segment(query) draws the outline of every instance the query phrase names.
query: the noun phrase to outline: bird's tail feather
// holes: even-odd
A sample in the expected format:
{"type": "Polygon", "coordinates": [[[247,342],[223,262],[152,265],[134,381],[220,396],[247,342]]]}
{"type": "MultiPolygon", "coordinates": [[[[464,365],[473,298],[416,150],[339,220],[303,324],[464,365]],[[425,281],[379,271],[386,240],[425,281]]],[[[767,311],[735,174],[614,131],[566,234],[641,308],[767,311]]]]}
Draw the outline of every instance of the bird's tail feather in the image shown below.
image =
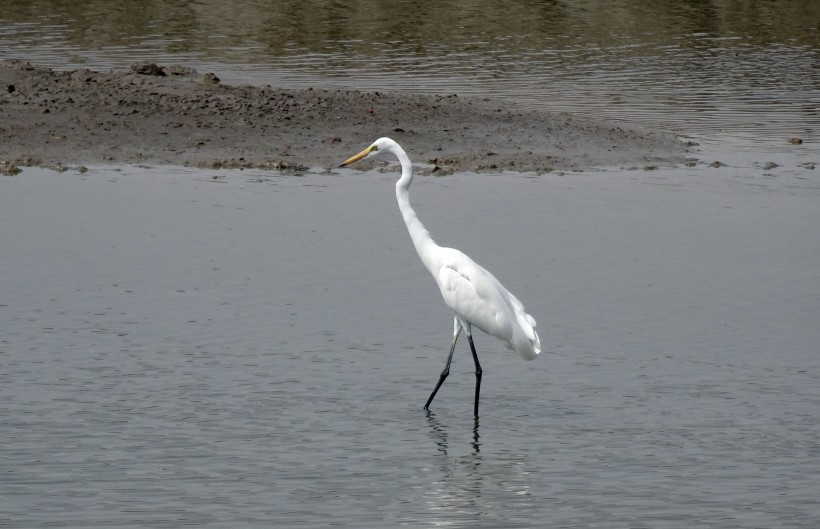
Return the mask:
{"type": "Polygon", "coordinates": [[[522,311],[517,311],[516,316],[519,324],[524,333],[528,343],[522,343],[516,349],[523,358],[527,360],[533,360],[541,351],[540,338],[535,330],[536,322],[534,318],[528,314],[522,311]]]}

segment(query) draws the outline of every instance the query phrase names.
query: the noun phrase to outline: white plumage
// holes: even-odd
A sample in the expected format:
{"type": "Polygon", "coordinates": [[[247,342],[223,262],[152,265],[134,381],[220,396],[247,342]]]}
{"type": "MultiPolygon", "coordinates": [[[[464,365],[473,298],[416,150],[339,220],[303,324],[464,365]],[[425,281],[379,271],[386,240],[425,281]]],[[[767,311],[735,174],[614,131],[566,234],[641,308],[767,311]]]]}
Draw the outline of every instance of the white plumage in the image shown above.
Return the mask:
{"type": "Polygon", "coordinates": [[[438,246],[418,218],[409,201],[409,189],[413,176],[412,163],[403,149],[391,138],[380,138],[365,150],[345,161],[342,167],[365,157],[377,154],[392,153],[398,158],[402,169],[401,177],[396,184],[396,194],[399,207],[410,236],[420,258],[437,283],[445,303],[454,311],[454,332],[448,360],[436,386],[425,405],[427,409],[448,374],[457,338],[462,330],[467,335],[476,368],[476,386],[474,406],[474,415],[478,417],[478,405],[482,372],[472,338],[472,326],[495,337],[526,360],[533,360],[541,351],[540,340],[535,330],[536,322],[525,310],[523,304],[512,294],[489,272],[459,250],[438,246]]]}

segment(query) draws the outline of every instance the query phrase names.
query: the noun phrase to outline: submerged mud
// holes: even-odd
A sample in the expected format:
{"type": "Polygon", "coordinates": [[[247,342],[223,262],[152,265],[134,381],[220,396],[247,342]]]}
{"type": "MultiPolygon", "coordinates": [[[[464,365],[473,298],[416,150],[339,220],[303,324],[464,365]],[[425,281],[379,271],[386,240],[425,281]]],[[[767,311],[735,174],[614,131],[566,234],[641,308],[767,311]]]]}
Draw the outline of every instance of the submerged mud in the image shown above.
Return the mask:
{"type": "Polygon", "coordinates": [[[333,167],[380,136],[391,136],[406,147],[413,160],[432,172],[513,170],[543,172],[555,169],[582,169],[602,165],[625,165],[646,167],[682,161],[686,147],[670,133],[636,130],[567,114],[532,111],[489,99],[341,90],[285,89],[268,86],[224,86],[213,73],[201,74],[190,68],[137,63],[128,71],[97,72],[88,70],[56,71],[13,60],[0,63],[0,159],[8,172],[18,165],[63,167],[67,164],[100,163],[140,163],[190,165],[204,167],[261,168],[297,173],[315,167],[333,167]]]}

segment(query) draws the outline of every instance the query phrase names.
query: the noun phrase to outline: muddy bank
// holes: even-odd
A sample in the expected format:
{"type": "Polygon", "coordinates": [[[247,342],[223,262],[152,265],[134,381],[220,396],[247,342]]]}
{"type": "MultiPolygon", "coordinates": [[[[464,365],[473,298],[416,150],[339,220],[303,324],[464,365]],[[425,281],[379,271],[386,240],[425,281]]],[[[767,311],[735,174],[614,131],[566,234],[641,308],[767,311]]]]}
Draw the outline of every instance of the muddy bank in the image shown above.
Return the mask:
{"type": "Polygon", "coordinates": [[[60,72],[13,60],[0,63],[0,161],[8,165],[58,166],[62,164],[105,163],[181,164],[208,167],[254,167],[297,172],[316,167],[332,167],[379,136],[388,135],[405,145],[414,161],[431,165],[427,170],[444,173],[456,170],[471,171],[581,169],[599,165],[622,165],[644,167],[681,161],[686,147],[670,134],[631,130],[570,115],[528,111],[491,100],[458,97],[335,90],[289,90],[266,86],[226,86],[216,76],[177,66],[135,65],[128,71],[99,72],[84,70],[60,72]]]}

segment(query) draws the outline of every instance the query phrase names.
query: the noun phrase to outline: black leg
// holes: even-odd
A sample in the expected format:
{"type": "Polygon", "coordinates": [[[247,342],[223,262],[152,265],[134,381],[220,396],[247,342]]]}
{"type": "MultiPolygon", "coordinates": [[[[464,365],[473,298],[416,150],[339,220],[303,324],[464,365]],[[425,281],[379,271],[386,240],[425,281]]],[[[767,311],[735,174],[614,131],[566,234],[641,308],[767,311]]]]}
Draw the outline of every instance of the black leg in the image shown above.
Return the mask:
{"type": "Polygon", "coordinates": [[[454,334],[446,365],[440,376],[439,380],[424,406],[424,409],[429,411],[429,407],[439,389],[449,374],[450,367],[457,339],[462,328],[458,327],[454,334]]]}
{"type": "Polygon", "coordinates": [[[478,419],[479,398],[482,375],[483,372],[479,362],[474,344],[472,338],[472,337],[469,333],[467,336],[471,350],[476,369],[475,373],[476,379],[475,397],[474,406],[474,416],[478,419]]]}

